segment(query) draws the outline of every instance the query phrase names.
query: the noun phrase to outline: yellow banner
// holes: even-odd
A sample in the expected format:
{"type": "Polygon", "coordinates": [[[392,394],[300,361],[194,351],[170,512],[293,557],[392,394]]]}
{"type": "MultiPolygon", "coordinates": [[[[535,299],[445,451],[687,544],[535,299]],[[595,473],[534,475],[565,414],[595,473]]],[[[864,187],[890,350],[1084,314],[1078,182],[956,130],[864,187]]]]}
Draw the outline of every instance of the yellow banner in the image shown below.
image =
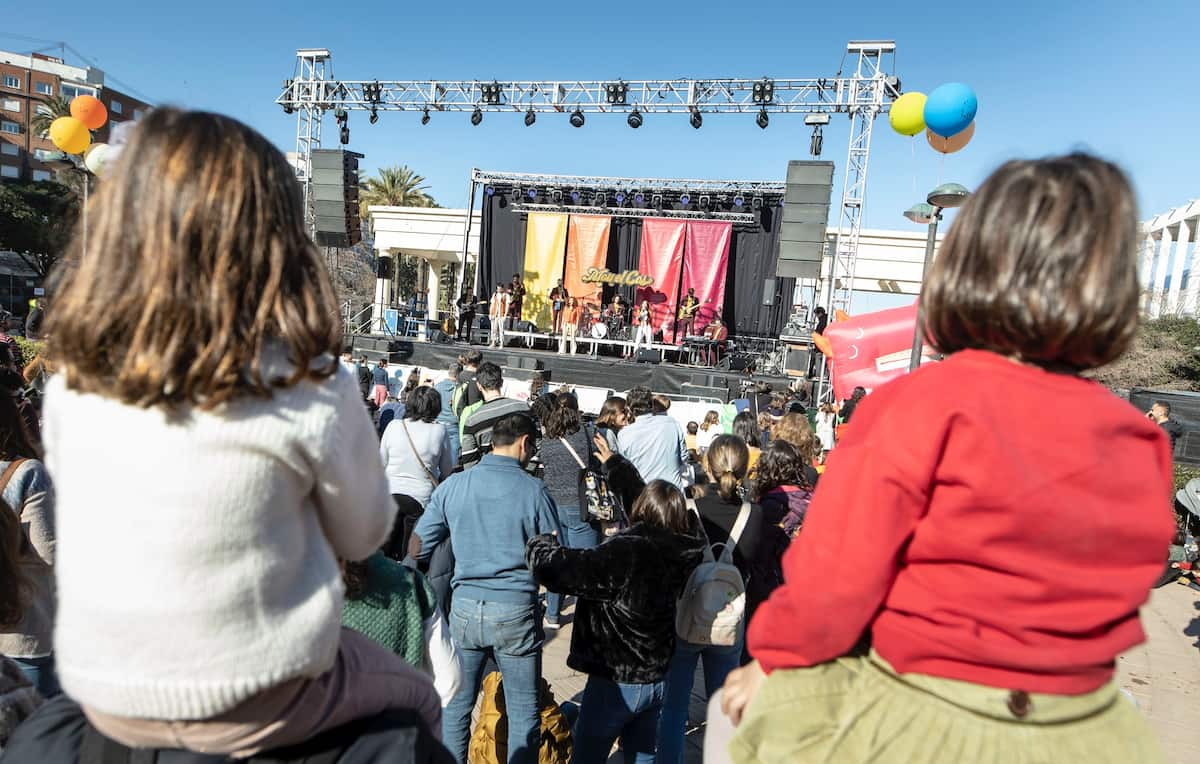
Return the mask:
{"type": "Polygon", "coordinates": [[[568,215],[559,213],[544,213],[530,212],[528,216],[523,275],[526,292],[522,308],[522,319],[533,322],[538,328],[545,330],[550,328],[552,320],[552,308],[548,293],[562,277],[568,226],[568,215]]]}

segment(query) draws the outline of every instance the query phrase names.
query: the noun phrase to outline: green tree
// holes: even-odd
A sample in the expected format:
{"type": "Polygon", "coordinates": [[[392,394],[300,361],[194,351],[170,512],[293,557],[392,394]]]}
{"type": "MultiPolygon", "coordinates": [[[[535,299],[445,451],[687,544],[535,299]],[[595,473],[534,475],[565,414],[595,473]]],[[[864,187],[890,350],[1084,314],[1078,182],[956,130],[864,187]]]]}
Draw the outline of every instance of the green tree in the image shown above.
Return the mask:
{"type": "Polygon", "coordinates": [[[360,184],[360,218],[367,219],[367,208],[373,205],[386,206],[437,207],[436,203],[428,193],[429,188],[424,177],[417,174],[406,166],[380,168],[376,177],[370,178],[363,178],[360,184]]]}
{"type": "Polygon", "coordinates": [[[71,116],[69,100],[62,96],[50,96],[45,103],[37,106],[30,123],[30,130],[36,136],[43,138],[48,137],[48,131],[53,121],[60,117],[71,116]]]}
{"type": "Polygon", "coordinates": [[[33,269],[44,278],[62,254],[70,240],[79,212],[78,196],[67,187],[53,182],[26,182],[11,181],[0,184],[0,248],[14,251],[33,269]]]}

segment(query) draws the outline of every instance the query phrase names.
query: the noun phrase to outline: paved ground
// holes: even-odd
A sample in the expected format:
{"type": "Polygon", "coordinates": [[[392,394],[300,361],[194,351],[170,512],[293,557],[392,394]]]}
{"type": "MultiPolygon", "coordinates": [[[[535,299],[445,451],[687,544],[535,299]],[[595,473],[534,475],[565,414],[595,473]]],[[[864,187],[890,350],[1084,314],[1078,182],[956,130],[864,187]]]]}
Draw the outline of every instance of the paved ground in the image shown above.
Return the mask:
{"type": "MultiPolygon", "coordinates": [[[[1200,592],[1174,583],[1154,591],[1142,614],[1148,641],[1119,658],[1118,677],[1120,684],[1136,701],[1156,732],[1172,764],[1189,764],[1200,760],[1200,601],[1200,592]]],[[[549,632],[544,655],[543,670],[559,702],[580,697],[587,677],[566,667],[571,630],[569,609],[564,617],[564,626],[557,633],[549,632]]],[[[702,676],[698,673],[694,687],[686,764],[700,764],[705,705],[702,676]]],[[[620,761],[615,755],[610,761],[620,761]]]]}

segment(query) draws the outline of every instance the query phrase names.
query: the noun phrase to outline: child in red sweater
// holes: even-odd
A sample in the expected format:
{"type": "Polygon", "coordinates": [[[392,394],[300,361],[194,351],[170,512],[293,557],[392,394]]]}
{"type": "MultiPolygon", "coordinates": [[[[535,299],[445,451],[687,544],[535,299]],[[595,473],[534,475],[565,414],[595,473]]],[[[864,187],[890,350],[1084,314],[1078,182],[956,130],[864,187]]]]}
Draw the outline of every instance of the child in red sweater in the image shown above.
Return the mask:
{"type": "Polygon", "coordinates": [[[747,634],[754,662],[729,676],[720,703],[738,729],[728,749],[736,762],[875,761],[1153,761],[1162,758],[1149,728],[1112,682],[1116,656],[1145,639],[1137,615],[1163,565],[1173,526],[1170,510],[1171,458],[1165,435],[1127,403],[1078,373],[1118,359],[1132,340],[1138,318],[1134,195],[1120,169],[1104,161],[1080,154],[1045,160],[1007,162],[963,206],[926,278],[921,303],[927,335],[947,360],[890,383],[863,401],[829,462],[801,533],[784,558],[785,583],[758,609],[747,634]]]}

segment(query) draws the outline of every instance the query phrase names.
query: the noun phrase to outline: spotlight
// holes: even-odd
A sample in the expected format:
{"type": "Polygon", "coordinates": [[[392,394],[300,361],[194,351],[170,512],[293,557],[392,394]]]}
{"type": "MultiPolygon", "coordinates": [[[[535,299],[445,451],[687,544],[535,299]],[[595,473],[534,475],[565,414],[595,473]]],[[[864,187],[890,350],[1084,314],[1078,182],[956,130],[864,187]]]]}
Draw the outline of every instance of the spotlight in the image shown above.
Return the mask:
{"type": "Polygon", "coordinates": [[[382,87],[378,81],[371,83],[367,83],[363,85],[363,94],[365,99],[372,105],[381,103],[382,87]]]}
{"type": "Polygon", "coordinates": [[[495,188],[489,185],[485,187],[485,191],[486,195],[490,197],[495,195],[495,188]]]}
{"type": "Polygon", "coordinates": [[[369,123],[373,125],[377,123],[379,118],[375,107],[373,105],[370,110],[369,123]]]}
{"type": "Polygon", "coordinates": [[[710,208],[711,204],[711,200],[709,196],[705,195],[700,195],[698,198],[698,204],[701,209],[706,211],[710,208]]]}
{"type": "Polygon", "coordinates": [[[470,121],[473,126],[477,126],[481,123],[483,116],[481,109],[477,106],[473,111],[470,118],[470,121]]]}
{"type": "Polygon", "coordinates": [[[762,80],[754,84],[752,90],[752,99],[754,103],[765,104],[771,103],[773,99],[774,85],[773,80],[764,77],[762,80]]]}
{"type": "Polygon", "coordinates": [[[607,196],[603,193],[596,193],[593,198],[593,206],[600,207],[606,206],[607,202],[607,196]]]}
{"type": "Polygon", "coordinates": [[[607,103],[611,105],[625,105],[627,101],[628,86],[624,81],[620,81],[613,83],[608,83],[605,85],[606,99],[607,103]]]}
{"type": "Polygon", "coordinates": [[[570,124],[575,128],[579,128],[583,126],[585,122],[585,117],[581,110],[577,107],[570,115],[569,120],[570,124]]]}
{"type": "Polygon", "coordinates": [[[693,109],[690,119],[691,126],[696,129],[700,129],[702,125],[703,119],[699,110],[693,109]]]}
{"type": "Polygon", "coordinates": [[[519,200],[522,196],[522,189],[518,186],[514,186],[511,190],[511,198],[515,200],[519,200]]]}
{"type": "Polygon", "coordinates": [[[570,195],[572,202],[579,203],[581,196],[580,192],[577,190],[573,190],[570,195]]]}
{"type": "Polygon", "coordinates": [[[526,113],[524,119],[524,123],[527,127],[531,126],[535,123],[536,119],[536,114],[531,107],[526,113]]]}
{"type": "Polygon", "coordinates": [[[340,143],[344,145],[348,144],[350,139],[350,132],[348,126],[343,125],[340,130],[339,137],[340,143]]]}
{"type": "Polygon", "coordinates": [[[283,110],[285,114],[290,114],[294,113],[294,108],[290,102],[293,97],[292,89],[294,83],[294,79],[286,79],[284,82],[284,88],[285,94],[289,102],[283,104],[283,110]]]}
{"type": "Polygon", "coordinates": [[[619,205],[623,204],[626,198],[624,193],[618,192],[615,196],[615,200],[618,206],[619,205]]]}
{"type": "Polygon", "coordinates": [[[637,129],[643,124],[643,118],[639,110],[635,108],[627,117],[627,122],[630,128],[637,129]]]}
{"type": "Polygon", "coordinates": [[[686,206],[690,203],[690,198],[688,194],[681,195],[679,200],[681,205],[686,206]]]}
{"type": "Polygon", "coordinates": [[[530,200],[536,200],[538,194],[536,189],[530,189],[527,191],[527,195],[530,200]]]}
{"type": "Polygon", "coordinates": [[[767,111],[763,107],[759,112],[756,118],[756,123],[760,128],[765,130],[768,126],[769,122],[769,117],[767,111]]]}
{"type": "Polygon", "coordinates": [[[497,105],[501,103],[501,97],[502,87],[496,80],[489,84],[485,84],[481,85],[481,94],[485,103],[489,105],[497,105]]]}
{"type": "Polygon", "coordinates": [[[423,110],[423,114],[421,118],[421,124],[425,125],[429,124],[430,118],[429,110],[430,109],[426,108],[423,110]]]}
{"type": "Polygon", "coordinates": [[[823,146],[823,140],[822,129],[819,125],[814,127],[810,142],[810,154],[815,158],[819,157],[821,154],[823,146]]]}
{"type": "Polygon", "coordinates": [[[756,196],[752,198],[752,210],[758,211],[762,209],[763,205],[763,201],[762,197],[756,196]]]}
{"type": "Polygon", "coordinates": [[[645,197],[641,192],[637,192],[634,197],[634,203],[639,207],[643,206],[645,197]]]}
{"type": "Polygon", "coordinates": [[[744,205],[744,198],[740,195],[738,195],[733,198],[733,202],[734,206],[739,208],[744,205]]]}
{"type": "Polygon", "coordinates": [[[548,194],[550,202],[554,204],[561,204],[563,198],[562,191],[558,189],[551,189],[548,194]]]}
{"type": "Polygon", "coordinates": [[[653,208],[657,210],[661,210],[663,206],[663,198],[661,194],[654,194],[651,198],[651,204],[653,208]]]}

